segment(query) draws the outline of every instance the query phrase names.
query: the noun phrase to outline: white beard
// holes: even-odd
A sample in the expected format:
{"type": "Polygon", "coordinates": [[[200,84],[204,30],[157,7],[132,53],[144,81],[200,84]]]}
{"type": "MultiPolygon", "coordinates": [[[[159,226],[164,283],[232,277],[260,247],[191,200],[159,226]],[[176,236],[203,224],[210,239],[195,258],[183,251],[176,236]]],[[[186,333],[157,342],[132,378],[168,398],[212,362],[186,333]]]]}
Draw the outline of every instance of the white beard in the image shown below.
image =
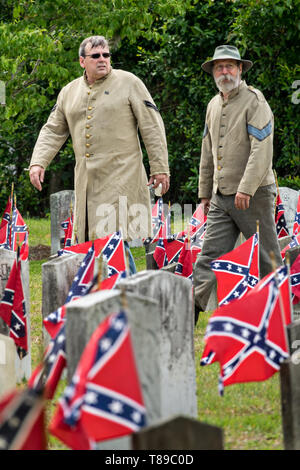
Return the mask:
{"type": "Polygon", "coordinates": [[[228,74],[224,74],[217,78],[217,80],[215,77],[215,81],[216,85],[221,92],[226,94],[228,93],[239,86],[240,82],[240,75],[239,71],[237,75],[235,78],[228,74]],[[229,82],[221,82],[225,79],[229,80],[229,82]]]}

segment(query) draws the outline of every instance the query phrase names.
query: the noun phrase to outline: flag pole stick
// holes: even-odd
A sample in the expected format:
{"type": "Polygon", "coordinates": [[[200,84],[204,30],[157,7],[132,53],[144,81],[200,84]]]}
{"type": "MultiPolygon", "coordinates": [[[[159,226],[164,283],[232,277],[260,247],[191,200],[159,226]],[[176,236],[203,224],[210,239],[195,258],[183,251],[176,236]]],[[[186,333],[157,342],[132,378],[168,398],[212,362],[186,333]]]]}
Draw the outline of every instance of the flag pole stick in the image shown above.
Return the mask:
{"type": "Polygon", "coordinates": [[[276,215],[276,209],[278,196],[280,196],[279,187],[277,176],[276,170],[274,169],[273,168],[273,172],[275,179],[275,180],[277,191],[277,198],[276,196],[275,200],[274,215],[276,215]]]}
{"type": "Polygon", "coordinates": [[[97,280],[98,290],[101,290],[102,275],[102,271],[103,263],[102,253],[100,253],[98,263],[98,275],[97,280]]]}
{"type": "Polygon", "coordinates": [[[276,264],[274,252],[272,251],[270,254],[272,264],[274,273],[274,278],[276,286],[278,290],[279,306],[281,317],[283,325],[285,338],[286,343],[288,352],[289,352],[289,344],[286,327],[286,321],[284,313],[284,308],[282,300],[280,288],[278,278],[278,276],[276,264]]]}
{"type": "Polygon", "coordinates": [[[128,301],[126,293],[126,290],[124,286],[123,286],[119,289],[121,289],[121,294],[120,298],[121,302],[121,307],[122,305],[123,310],[127,311],[128,309],[128,301]]]}
{"type": "Polygon", "coordinates": [[[276,186],[277,190],[278,195],[279,193],[279,187],[277,175],[275,168],[273,171],[275,179],[276,186]]]}
{"type": "Polygon", "coordinates": [[[290,278],[290,253],[287,251],[285,255],[285,262],[287,267],[289,283],[288,282],[289,288],[289,296],[291,315],[291,319],[292,323],[294,321],[292,301],[291,299],[292,297],[291,285],[290,278]]]}
{"type": "MultiPolygon", "coordinates": [[[[258,237],[258,261],[259,259],[260,251],[259,236],[259,220],[256,220],[256,229],[258,237]]],[[[258,273],[260,279],[260,270],[259,261],[258,263],[258,273]]]]}
{"type": "Polygon", "coordinates": [[[129,276],[130,270],[130,265],[129,256],[129,252],[128,250],[124,250],[126,251],[126,262],[125,260],[126,266],[126,270],[129,276]]]}

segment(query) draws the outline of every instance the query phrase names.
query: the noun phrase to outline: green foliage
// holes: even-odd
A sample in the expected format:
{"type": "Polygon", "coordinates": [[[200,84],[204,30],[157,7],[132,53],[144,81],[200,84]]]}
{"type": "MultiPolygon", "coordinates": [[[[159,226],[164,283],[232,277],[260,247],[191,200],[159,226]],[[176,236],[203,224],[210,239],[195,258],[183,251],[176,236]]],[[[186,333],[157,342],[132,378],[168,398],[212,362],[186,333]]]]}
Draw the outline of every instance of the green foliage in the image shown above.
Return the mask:
{"type": "Polygon", "coordinates": [[[273,111],[275,120],[274,163],[277,173],[287,181],[291,182],[296,189],[300,188],[299,184],[300,164],[299,144],[300,124],[299,115],[300,107],[295,104],[292,98],[295,91],[293,84],[300,76],[299,58],[300,54],[299,32],[300,28],[300,0],[236,0],[234,4],[235,20],[228,38],[234,41],[243,53],[253,61],[255,65],[249,73],[249,82],[261,89],[266,97],[273,111]]]}
{"type": "Polygon", "coordinates": [[[58,0],[54,2],[50,0],[0,0],[0,34],[1,38],[0,79],[6,84],[6,106],[1,107],[0,122],[0,206],[4,206],[9,195],[10,185],[14,181],[22,209],[34,215],[46,214],[49,209],[49,194],[56,190],[73,187],[73,175],[74,157],[71,142],[67,142],[47,171],[43,192],[39,194],[28,182],[28,173],[23,170],[28,167],[35,141],[55,102],[59,89],[82,73],[78,60],[78,46],[87,35],[102,34],[111,39],[113,67],[131,71],[144,80],[162,113],[167,133],[171,171],[171,186],[169,197],[172,202],[196,202],[198,171],[206,106],[216,91],[213,80],[201,70],[201,63],[211,56],[216,46],[223,43],[236,43],[242,54],[254,61],[255,65],[247,76],[247,81],[262,90],[272,107],[275,117],[274,159],[278,177],[290,181],[293,186],[299,188],[299,107],[291,101],[296,89],[291,88],[299,76],[299,0],[225,0],[216,2],[212,0],[166,0],[160,3],[148,0],[58,0]]]}

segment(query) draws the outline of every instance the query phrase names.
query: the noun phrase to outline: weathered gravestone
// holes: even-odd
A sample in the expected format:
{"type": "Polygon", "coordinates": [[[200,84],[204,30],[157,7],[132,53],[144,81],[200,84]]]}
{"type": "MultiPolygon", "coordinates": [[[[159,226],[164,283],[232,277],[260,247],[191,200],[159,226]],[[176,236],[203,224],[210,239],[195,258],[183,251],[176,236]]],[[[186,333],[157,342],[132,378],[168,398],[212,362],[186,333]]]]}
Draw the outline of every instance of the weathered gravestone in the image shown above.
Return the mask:
{"type": "MultiPolygon", "coordinates": [[[[17,383],[21,382],[24,378],[28,379],[31,375],[31,348],[30,325],[30,300],[29,277],[29,261],[21,261],[21,274],[27,318],[28,353],[21,361],[16,351],[15,356],[15,364],[17,383]]],[[[7,282],[11,269],[16,258],[16,253],[12,251],[4,249],[0,249],[0,298],[2,298],[7,282]]],[[[6,324],[1,319],[0,333],[9,336],[9,330],[6,324]]]]}
{"type": "Polygon", "coordinates": [[[297,205],[299,195],[299,191],[297,191],[291,188],[285,187],[279,187],[279,191],[280,195],[285,211],[285,217],[289,234],[292,235],[295,216],[297,205]]]}
{"type": "MultiPolygon", "coordinates": [[[[72,283],[75,276],[85,256],[84,254],[67,254],[51,259],[42,265],[42,317],[44,318],[65,304],[66,299],[72,283]]],[[[48,344],[50,336],[44,329],[44,345],[48,344]]]]}
{"type": "Polygon", "coordinates": [[[223,433],[221,428],[200,422],[196,419],[185,416],[175,416],[169,419],[159,422],[158,424],[147,427],[132,435],[132,449],[135,450],[223,450],[223,433]]]}
{"type": "Polygon", "coordinates": [[[51,254],[56,253],[61,247],[61,238],[64,237],[64,232],[60,224],[70,216],[70,210],[71,202],[74,209],[74,203],[75,197],[74,190],[64,190],[59,192],[51,194],[50,197],[50,203],[51,225],[51,254]]]}
{"type": "MultiPolygon", "coordinates": [[[[122,285],[126,290],[126,296],[128,300],[128,315],[137,366],[147,413],[148,424],[154,424],[163,418],[167,418],[175,414],[185,414],[193,417],[197,417],[196,386],[193,341],[193,316],[192,291],[190,281],[165,272],[144,271],[133,276],[124,281],[122,285]]],[[[69,379],[71,378],[84,348],[93,332],[101,321],[110,313],[118,311],[123,306],[119,289],[97,292],[70,303],[67,307],[66,338],[66,349],[69,379]]],[[[130,449],[130,441],[127,437],[100,444],[101,449],[130,449]]]]}
{"type": "MultiPolygon", "coordinates": [[[[51,259],[42,265],[42,317],[44,318],[65,304],[70,288],[79,269],[86,255],[81,253],[77,254],[66,254],[51,259]]],[[[103,261],[102,264],[102,279],[107,278],[107,267],[103,261]]],[[[50,336],[44,328],[44,344],[45,346],[49,343],[50,336]]],[[[94,275],[98,272],[98,258],[95,261],[94,275]]]]}
{"type": "Polygon", "coordinates": [[[13,339],[5,335],[0,334],[0,398],[11,390],[15,388],[16,384],[16,375],[15,360],[16,348],[13,339]]]}
{"type": "MultiPolygon", "coordinates": [[[[287,251],[289,257],[290,263],[291,268],[296,259],[300,254],[300,246],[296,246],[288,250],[287,251]]],[[[295,320],[299,318],[300,316],[300,302],[298,303],[293,305],[293,317],[295,320]]]]}
{"type": "Polygon", "coordinates": [[[282,417],[282,422],[284,442],[284,446],[286,450],[300,450],[300,320],[296,320],[287,326],[287,331],[290,354],[290,358],[281,365],[280,372],[281,399],[282,417]]]}

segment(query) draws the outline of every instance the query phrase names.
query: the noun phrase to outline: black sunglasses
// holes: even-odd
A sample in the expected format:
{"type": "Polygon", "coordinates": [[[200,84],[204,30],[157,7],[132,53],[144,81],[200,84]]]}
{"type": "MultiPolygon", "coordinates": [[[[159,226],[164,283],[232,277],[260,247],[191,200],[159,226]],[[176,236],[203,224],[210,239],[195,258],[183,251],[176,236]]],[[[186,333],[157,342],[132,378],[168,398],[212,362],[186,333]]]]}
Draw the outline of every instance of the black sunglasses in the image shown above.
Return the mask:
{"type": "Polygon", "coordinates": [[[93,59],[97,59],[101,57],[102,56],[104,58],[109,58],[111,56],[110,52],[103,52],[105,53],[100,54],[102,53],[96,53],[88,55],[85,55],[85,57],[91,57],[93,59]]]}

